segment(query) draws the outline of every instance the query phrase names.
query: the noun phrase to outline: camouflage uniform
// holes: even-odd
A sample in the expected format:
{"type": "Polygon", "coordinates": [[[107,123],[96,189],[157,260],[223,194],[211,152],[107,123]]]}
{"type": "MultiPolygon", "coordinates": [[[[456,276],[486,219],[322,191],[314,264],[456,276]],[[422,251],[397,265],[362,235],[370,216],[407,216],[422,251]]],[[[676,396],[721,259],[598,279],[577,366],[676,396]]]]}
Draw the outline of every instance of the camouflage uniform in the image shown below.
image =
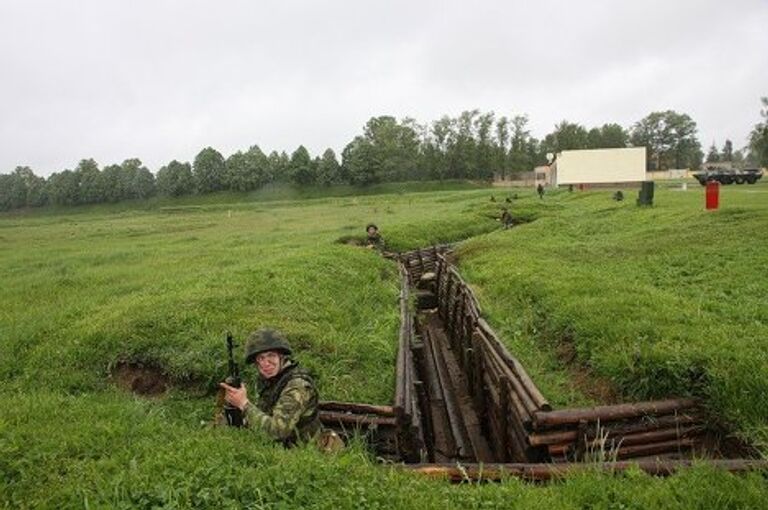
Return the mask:
{"type": "Polygon", "coordinates": [[[371,223],[366,226],[366,232],[367,236],[366,241],[366,246],[375,248],[381,251],[384,247],[384,242],[382,237],[380,234],[376,225],[371,223]],[[375,229],[373,233],[368,232],[371,228],[375,229]]]}
{"type": "Polygon", "coordinates": [[[311,378],[307,372],[299,368],[296,362],[286,358],[286,365],[278,375],[268,380],[260,379],[257,385],[259,392],[258,404],[249,403],[244,411],[249,426],[259,428],[275,439],[281,441],[287,446],[312,439],[321,429],[318,410],[318,394],[311,378]]]}
{"type": "Polygon", "coordinates": [[[383,249],[383,239],[380,234],[377,232],[372,235],[368,234],[366,244],[375,248],[379,249],[383,249]]]}
{"type": "Polygon", "coordinates": [[[321,429],[318,408],[318,394],[313,380],[307,371],[299,368],[298,363],[288,357],[291,353],[290,348],[279,333],[271,330],[262,330],[253,334],[246,348],[246,362],[252,362],[258,352],[273,350],[284,353],[284,364],[279,373],[270,379],[259,378],[257,385],[259,395],[258,404],[248,403],[243,411],[249,427],[254,427],[264,431],[271,437],[282,442],[287,446],[312,439],[321,429]]]}

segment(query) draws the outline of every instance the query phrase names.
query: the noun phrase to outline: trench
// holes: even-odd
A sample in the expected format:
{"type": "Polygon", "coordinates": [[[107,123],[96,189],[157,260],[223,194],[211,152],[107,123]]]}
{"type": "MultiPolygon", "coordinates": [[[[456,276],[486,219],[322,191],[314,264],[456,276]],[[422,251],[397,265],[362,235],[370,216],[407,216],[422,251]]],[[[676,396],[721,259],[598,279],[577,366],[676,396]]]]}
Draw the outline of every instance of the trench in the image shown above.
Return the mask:
{"type": "MultiPolygon", "coordinates": [[[[455,481],[502,479],[511,475],[535,481],[554,479],[586,469],[602,469],[617,472],[635,467],[654,475],[668,475],[703,460],[720,469],[737,472],[768,468],[768,460],[760,460],[758,450],[739,441],[708,417],[698,399],[682,398],[554,410],[518,359],[510,353],[487,322],[474,293],[448,259],[449,246],[437,246],[389,256],[398,262],[400,278],[400,319],[393,405],[324,401],[319,404],[320,421],[346,438],[361,437],[378,459],[426,474],[455,481]]],[[[166,392],[171,381],[155,366],[120,363],[112,374],[117,384],[139,395],[154,396],[166,392]]]]}
{"type": "Polygon", "coordinates": [[[701,458],[732,472],[767,464],[756,459],[758,451],[738,441],[710,419],[697,399],[681,398],[617,404],[583,408],[553,409],[518,359],[508,351],[486,320],[473,292],[446,256],[448,247],[430,247],[397,255],[401,281],[400,306],[401,323],[396,364],[396,384],[393,408],[395,456],[414,469],[464,477],[475,467],[485,465],[533,479],[546,479],[564,470],[597,463],[621,470],[628,460],[648,472],[666,475],[701,458]]]}

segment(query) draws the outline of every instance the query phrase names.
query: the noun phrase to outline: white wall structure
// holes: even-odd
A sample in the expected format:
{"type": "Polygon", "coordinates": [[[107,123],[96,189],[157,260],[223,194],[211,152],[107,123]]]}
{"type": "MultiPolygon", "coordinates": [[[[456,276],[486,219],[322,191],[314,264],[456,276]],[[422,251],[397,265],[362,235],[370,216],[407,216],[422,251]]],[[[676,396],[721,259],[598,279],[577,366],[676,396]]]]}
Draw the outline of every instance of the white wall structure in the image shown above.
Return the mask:
{"type": "Polygon", "coordinates": [[[582,184],[597,184],[635,182],[640,182],[646,180],[646,147],[636,147],[634,148],[598,149],[590,150],[572,150],[559,152],[553,165],[553,178],[555,185],[582,184]]]}

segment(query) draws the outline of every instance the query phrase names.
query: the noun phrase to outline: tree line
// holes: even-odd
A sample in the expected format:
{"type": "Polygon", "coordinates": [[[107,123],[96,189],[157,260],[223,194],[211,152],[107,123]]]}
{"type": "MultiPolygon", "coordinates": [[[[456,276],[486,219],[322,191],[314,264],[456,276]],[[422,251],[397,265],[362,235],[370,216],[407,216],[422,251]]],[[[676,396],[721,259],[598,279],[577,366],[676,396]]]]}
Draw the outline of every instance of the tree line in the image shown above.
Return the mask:
{"type": "MultiPolygon", "coordinates": [[[[362,132],[346,145],[339,159],[331,148],[314,158],[303,145],[291,153],[273,151],[267,155],[256,145],[226,157],[210,146],[201,150],[192,163],[173,160],[153,174],[136,158],[102,168],[92,159],[82,159],[76,168],[54,173],[46,179],[35,175],[29,167],[19,166],[11,174],[0,174],[0,211],[48,204],[67,205],[88,204],[147,198],[155,195],[174,196],[209,193],[223,190],[252,191],[271,183],[327,186],[335,184],[369,185],[374,183],[413,180],[472,179],[487,180],[512,176],[546,163],[548,154],[555,154],[563,150],[646,146],[648,170],[675,168],[699,168],[704,158],[695,121],[687,114],[671,111],[653,112],[628,128],[612,123],[590,128],[564,120],[540,141],[530,134],[527,115],[503,116],[471,110],[454,117],[446,116],[425,125],[410,118],[399,120],[390,116],[373,117],[365,125],[362,132]]],[[[755,125],[745,151],[735,150],[728,139],[720,152],[713,143],[706,158],[708,162],[723,161],[768,165],[768,98],[762,98],[761,122],[755,125]]]]}

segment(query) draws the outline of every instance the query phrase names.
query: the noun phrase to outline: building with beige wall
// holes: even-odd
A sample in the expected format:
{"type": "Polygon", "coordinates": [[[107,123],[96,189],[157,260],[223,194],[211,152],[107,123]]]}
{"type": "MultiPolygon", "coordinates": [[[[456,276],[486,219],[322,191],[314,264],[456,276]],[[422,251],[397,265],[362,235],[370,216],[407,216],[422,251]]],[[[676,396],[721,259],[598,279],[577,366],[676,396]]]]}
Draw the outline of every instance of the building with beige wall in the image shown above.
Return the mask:
{"type": "Polygon", "coordinates": [[[634,148],[596,149],[584,150],[569,150],[558,153],[551,167],[551,180],[556,186],[565,185],[625,183],[637,183],[646,180],[646,147],[636,147],[634,148]]]}

